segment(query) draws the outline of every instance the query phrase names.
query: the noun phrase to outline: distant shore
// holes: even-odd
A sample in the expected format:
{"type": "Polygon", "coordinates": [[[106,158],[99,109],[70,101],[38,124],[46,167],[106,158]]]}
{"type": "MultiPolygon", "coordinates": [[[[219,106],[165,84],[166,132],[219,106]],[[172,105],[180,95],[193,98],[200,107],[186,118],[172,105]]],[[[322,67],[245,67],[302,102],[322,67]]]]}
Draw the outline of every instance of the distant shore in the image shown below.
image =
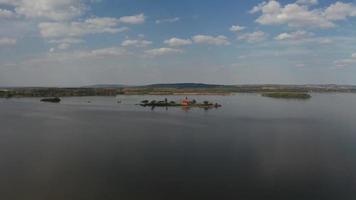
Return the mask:
{"type": "Polygon", "coordinates": [[[0,98],[25,97],[67,97],[90,96],[106,96],[129,95],[183,95],[187,96],[196,95],[230,95],[238,93],[256,93],[260,94],[275,93],[318,93],[328,93],[332,92],[347,93],[356,93],[356,86],[340,85],[220,85],[198,84],[193,84],[185,83],[183,84],[162,84],[142,86],[136,86],[132,87],[128,86],[122,86],[114,87],[116,86],[99,87],[93,86],[74,88],[52,88],[40,87],[0,88],[0,98]]]}

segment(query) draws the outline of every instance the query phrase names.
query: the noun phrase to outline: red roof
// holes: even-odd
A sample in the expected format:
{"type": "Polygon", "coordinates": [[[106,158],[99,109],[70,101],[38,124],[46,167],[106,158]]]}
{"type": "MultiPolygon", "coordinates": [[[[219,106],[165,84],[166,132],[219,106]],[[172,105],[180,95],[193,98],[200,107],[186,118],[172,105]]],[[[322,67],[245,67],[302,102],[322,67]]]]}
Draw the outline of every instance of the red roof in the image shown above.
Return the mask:
{"type": "Polygon", "coordinates": [[[183,100],[182,99],[182,104],[185,105],[189,105],[189,101],[190,102],[187,98],[183,100]]]}

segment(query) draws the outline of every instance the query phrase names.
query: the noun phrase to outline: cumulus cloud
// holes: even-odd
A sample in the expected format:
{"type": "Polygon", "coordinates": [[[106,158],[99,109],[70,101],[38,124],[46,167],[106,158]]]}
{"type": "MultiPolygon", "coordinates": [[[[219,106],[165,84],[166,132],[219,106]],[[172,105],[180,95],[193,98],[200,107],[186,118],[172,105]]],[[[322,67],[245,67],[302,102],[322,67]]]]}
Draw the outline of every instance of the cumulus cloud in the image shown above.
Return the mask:
{"type": "Polygon", "coordinates": [[[335,2],[337,3],[333,4],[326,9],[324,13],[324,16],[329,20],[343,20],[347,18],[348,17],[355,17],[356,15],[356,6],[350,3],[335,2]]]}
{"type": "Polygon", "coordinates": [[[319,40],[318,38],[318,43],[321,44],[327,45],[328,44],[332,44],[334,41],[332,39],[328,38],[320,38],[319,40]]]}
{"type": "Polygon", "coordinates": [[[352,65],[356,65],[356,52],[352,54],[351,53],[351,57],[346,59],[338,60],[334,62],[337,67],[343,67],[352,65]]]}
{"type": "Polygon", "coordinates": [[[254,42],[260,42],[266,39],[268,35],[265,32],[261,31],[255,31],[257,32],[247,33],[242,35],[237,38],[240,40],[245,40],[245,41],[253,43],[254,42]]]}
{"type": "Polygon", "coordinates": [[[279,41],[286,40],[295,41],[302,40],[312,37],[314,34],[310,32],[304,31],[295,31],[297,32],[286,33],[282,33],[275,37],[275,40],[281,40],[279,41]]]}
{"type": "Polygon", "coordinates": [[[295,3],[288,4],[284,6],[279,2],[275,0],[272,0],[267,2],[263,2],[252,9],[249,13],[261,13],[261,15],[257,18],[256,22],[263,25],[279,25],[286,24],[291,27],[301,27],[324,28],[332,28],[336,26],[334,22],[338,20],[342,20],[347,18],[356,16],[356,8],[353,4],[349,3],[336,2],[325,9],[310,9],[310,7],[304,4],[317,4],[317,1],[307,0],[300,0],[295,3]]]}
{"type": "Polygon", "coordinates": [[[88,50],[61,51],[57,51],[53,48],[51,48],[49,53],[47,55],[35,58],[29,59],[25,61],[26,65],[33,66],[43,66],[52,65],[55,63],[61,63],[69,61],[70,62],[76,62],[87,61],[88,59],[92,60],[96,60],[112,58],[121,57],[126,57],[130,55],[130,52],[122,48],[116,47],[107,47],[109,48],[104,48],[88,50]]]}
{"type": "Polygon", "coordinates": [[[0,0],[0,5],[5,5],[6,9],[0,9],[0,18],[11,18],[21,16],[37,20],[31,22],[38,22],[37,26],[42,37],[47,39],[51,39],[50,43],[54,43],[58,44],[58,49],[67,49],[70,45],[75,43],[77,44],[82,42],[82,40],[72,38],[78,38],[86,35],[104,33],[113,34],[129,30],[128,28],[123,26],[118,27],[121,24],[141,24],[145,22],[145,17],[143,13],[131,16],[124,16],[119,18],[103,17],[93,17],[86,19],[82,19],[78,20],[78,17],[82,16],[88,9],[87,3],[97,1],[93,0],[18,0],[0,0]]]}
{"type": "Polygon", "coordinates": [[[196,35],[192,37],[192,41],[193,39],[194,43],[201,44],[218,45],[216,46],[226,45],[230,45],[230,42],[229,42],[227,37],[222,35],[216,36],[216,37],[208,35],[196,35]]]}
{"type": "Polygon", "coordinates": [[[234,26],[231,26],[229,30],[233,32],[240,32],[246,29],[247,28],[242,26],[236,25],[232,25],[234,26]]]}
{"type": "Polygon", "coordinates": [[[142,40],[127,40],[123,41],[121,45],[125,47],[146,47],[152,44],[152,41],[142,40]]]}
{"type": "Polygon", "coordinates": [[[172,54],[178,54],[183,52],[183,51],[179,49],[169,48],[156,48],[158,49],[154,49],[146,50],[145,53],[146,55],[155,57],[156,56],[160,56],[172,54]]]}
{"type": "Polygon", "coordinates": [[[109,33],[113,34],[129,30],[125,27],[118,28],[119,19],[113,18],[91,18],[84,21],[64,22],[44,22],[39,24],[38,26],[40,30],[41,35],[46,38],[67,37],[79,37],[90,34],[105,33],[109,33]]]}
{"type": "Polygon", "coordinates": [[[83,14],[83,13],[87,8],[84,3],[80,0],[0,0],[0,4],[11,6],[13,6],[16,13],[23,16],[30,18],[42,18],[61,21],[62,20],[67,20],[72,19],[83,14]]]}
{"type": "Polygon", "coordinates": [[[250,14],[254,14],[259,12],[263,10],[261,9],[268,3],[264,1],[265,2],[262,2],[252,8],[249,12],[250,14]]]}
{"type": "Polygon", "coordinates": [[[319,3],[318,0],[297,0],[296,3],[296,4],[305,5],[317,5],[319,3]]]}
{"type": "Polygon", "coordinates": [[[119,21],[123,23],[130,24],[141,24],[145,22],[145,16],[142,12],[141,14],[130,16],[125,16],[120,18],[119,21]]]}
{"type": "Polygon", "coordinates": [[[81,55],[83,56],[90,57],[99,57],[116,56],[120,56],[127,55],[128,53],[125,49],[114,47],[110,47],[112,48],[106,48],[93,50],[89,52],[85,52],[81,55]]]}
{"type": "MultiPolygon", "coordinates": [[[[107,48],[95,49],[91,50],[83,51],[84,50],[78,51],[59,53],[52,53],[48,55],[48,56],[44,58],[38,59],[40,61],[52,61],[59,60],[57,61],[66,60],[80,59],[95,58],[102,58],[111,57],[124,56],[129,55],[129,51],[128,53],[126,49],[115,47],[111,47],[107,48]]],[[[33,60],[36,61],[38,60],[33,60]]]]}
{"type": "MultiPolygon", "coordinates": [[[[72,46],[73,44],[77,44],[84,43],[84,40],[76,38],[64,38],[62,39],[50,40],[49,43],[57,44],[57,49],[61,50],[65,50],[72,46]]],[[[50,49],[50,53],[51,52],[55,51],[55,48],[51,48],[53,49],[50,49]]]]}
{"type": "Polygon", "coordinates": [[[0,9],[0,19],[3,18],[5,19],[12,18],[16,17],[16,15],[13,11],[5,9],[0,9]]]}
{"type": "Polygon", "coordinates": [[[8,38],[4,37],[5,38],[0,38],[0,46],[6,46],[15,45],[17,42],[17,40],[12,38],[8,38]]]}
{"type": "Polygon", "coordinates": [[[282,6],[278,1],[273,0],[266,3],[262,4],[252,9],[251,13],[261,12],[263,14],[255,21],[258,23],[264,25],[288,24],[290,26],[295,27],[310,26],[315,27],[329,28],[334,26],[334,24],[323,17],[322,13],[318,10],[311,10],[307,7],[296,4],[287,4],[286,6],[282,6]]]}
{"type": "Polygon", "coordinates": [[[22,0],[0,0],[0,5],[10,5],[15,6],[13,5],[18,5],[22,0]]]}
{"type": "Polygon", "coordinates": [[[175,47],[177,46],[181,46],[188,45],[192,44],[192,41],[189,39],[182,39],[174,37],[174,38],[169,39],[164,41],[164,43],[168,45],[169,46],[175,47]]]}
{"type": "Polygon", "coordinates": [[[58,45],[58,49],[63,50],[67,49],[72,45],[68,43],[62,43],[58,45]]]}
{"type": "Polygon", "coordinates": [[[50,40],[49,43],[62,43],[75,44],[84,43],[84,40],[76,38],[62,38],[64,39],[50,40]]]}
{"type": "Polygon", "coordinates": [[[156,20],[155,22],[156,24],[167,23],[172,23],[180,21],[180,18],[178,17],[173,17],[175,18],[160,19],[156,20]]]}

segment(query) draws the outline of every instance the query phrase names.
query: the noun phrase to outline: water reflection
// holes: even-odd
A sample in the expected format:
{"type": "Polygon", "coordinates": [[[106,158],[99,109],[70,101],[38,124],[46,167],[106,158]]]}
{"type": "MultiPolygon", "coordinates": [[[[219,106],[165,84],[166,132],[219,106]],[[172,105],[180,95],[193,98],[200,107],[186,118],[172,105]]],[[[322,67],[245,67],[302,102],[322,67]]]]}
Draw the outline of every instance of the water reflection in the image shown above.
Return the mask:
{"type": "MultiPolygon", "coordinates": [[[[251,95],[240,95],[228,97],[209,97],[213,101],[220,102],[225,106],[212,112],[205,112],[200,109],[190,109],[180,112],[181,108],[155,108],[155,113],[136,105],[143,97],[119,97],[122,102],[119,106],[114,98],[64,98],[62,104],[42,104],[33,99],[1,101],[0,106],[1,129],[0,134],[0,199],[30,199],[43,200],[84,199],[88,200],[105,199],[156,199],[239,199],[254,200],[267,199],[300,200],[331,199],[354,200],[356,184],[356,123],[356,95],[329,94],[327,95],[313,95],[313,99],[304,102],[296,101],[282,101],[251,95]]],[[[203,101],[206,97],[194,97],[199,101],[203,101]]]]}

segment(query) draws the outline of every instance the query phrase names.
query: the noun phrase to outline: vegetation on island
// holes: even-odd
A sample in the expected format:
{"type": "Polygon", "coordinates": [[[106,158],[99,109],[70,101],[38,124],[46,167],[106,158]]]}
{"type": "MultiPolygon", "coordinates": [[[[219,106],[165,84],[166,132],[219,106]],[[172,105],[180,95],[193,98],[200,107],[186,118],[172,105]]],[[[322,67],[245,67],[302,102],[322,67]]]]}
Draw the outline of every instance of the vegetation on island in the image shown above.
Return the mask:
{"type": "Polygon", "coordinates": [[[311,95],[307,93],[293,92],[274,92],[272,93],[263,93],[262,96],[267,97],[273,98],[290,99],[310,99],[311,97],[311,95]]]}
{"type": "Polygon", "coordinates": [[[41,102],[47,102],[54,103],[58,103],[62,100],[58,97],[54,97],[52,98],[45,98],[41,99],[41,102]]]}
{"type": "Polygon", "coordinates": [[[153,101],[145,100],[141,101],[141,103],[137,105],[139,105],[145,107],[153,107],[151,108],[158,107],[177,107],[196,108],[202,108],[206,109],[217,108],[221,107],[221,105],[217,103],[212,103],[208,101],[205,101],[201,103],[199,103],[195,100],[188,100],[187,96],[186,98],[179,103],[178,103],[174,101],[168,101],[168,99],[166,97],[164,101],[151,100],[153,101]]]}

